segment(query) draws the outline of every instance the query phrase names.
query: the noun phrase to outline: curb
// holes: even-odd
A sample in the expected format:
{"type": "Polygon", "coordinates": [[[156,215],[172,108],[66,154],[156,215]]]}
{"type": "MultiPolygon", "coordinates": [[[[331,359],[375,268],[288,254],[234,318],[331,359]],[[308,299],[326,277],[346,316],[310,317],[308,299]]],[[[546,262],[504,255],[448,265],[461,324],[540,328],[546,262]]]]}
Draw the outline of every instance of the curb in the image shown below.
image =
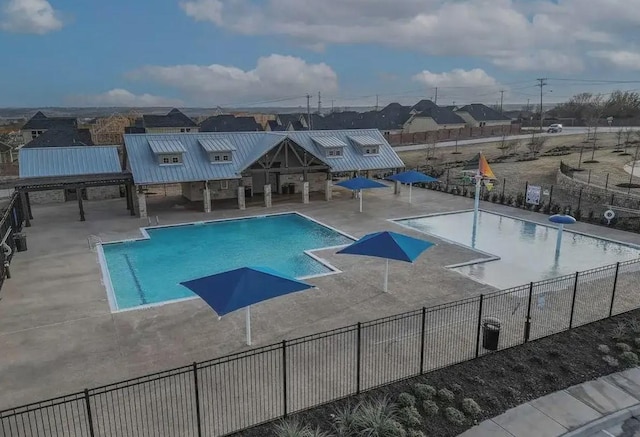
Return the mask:
{"type": "Polygon", "coordinates": [[[604,428],[608,428],[626,420],[632,417],[640,415],[640,402],[630,407],[610,414],[590,422],[564,434],[560,437],[587,437],[594,436],[594,433],[604,428]]]}

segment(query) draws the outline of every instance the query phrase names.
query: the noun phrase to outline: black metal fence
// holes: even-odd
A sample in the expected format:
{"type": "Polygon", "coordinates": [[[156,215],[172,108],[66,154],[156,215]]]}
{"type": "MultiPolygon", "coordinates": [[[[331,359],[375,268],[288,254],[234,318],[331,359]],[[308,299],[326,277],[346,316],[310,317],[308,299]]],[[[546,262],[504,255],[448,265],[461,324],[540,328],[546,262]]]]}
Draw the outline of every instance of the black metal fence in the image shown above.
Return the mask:
{"type": "Polygon", "coordinates": [[[92,389],[0,412],[0,437],[43,436],[221,436],[335,400],[491,353],[485,346],[483,322],[488,318],[498,319],[501,324],[497,349],[505,349],[640,307],[639,287],[640,259],[620,263],[466,299],[396,315],[253,349],[219,358],[92,389]]]}
{"type": "Polygon", "coordinates": [[[7,244],[0,247],[0,290],[6,278],[10,277],[9,265],[16,250],[14,235],[22,230],[22,226],[24,219],[21,205],[19,198],[18,193],[14,191],[7,204],[2,211],[0,219],[0,240],[7,244]],[[8,246],[9,251],[6,250],[8,246]]]}

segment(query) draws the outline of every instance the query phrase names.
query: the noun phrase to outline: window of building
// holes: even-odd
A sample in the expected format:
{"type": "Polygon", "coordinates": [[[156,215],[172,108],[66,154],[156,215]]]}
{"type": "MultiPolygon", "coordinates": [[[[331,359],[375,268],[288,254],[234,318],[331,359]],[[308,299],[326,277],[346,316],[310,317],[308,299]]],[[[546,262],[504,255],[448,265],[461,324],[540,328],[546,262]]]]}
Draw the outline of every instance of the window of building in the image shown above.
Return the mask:
{"type": "Polygon", "coordinates": [[[159,156],[159,160],[162,166],[163,165],[180,164],[183,162],[182,159],[182,155],[180,154],[164,154],[159,156]]]}
{"type": "Polygon", "coordinates": [[[227,180],[224,180],[220,181],[220,189],[223,190],[228,190],[229,188],[229,181],[227,180]]]}
{"type": "Polygon", "coordinates": [[[187,133],[191,131],[191,129],[189,128],[181,128],[180,131],[182,133],[187,133]]]}
{"type": "Polygon", "coordinates": [[[214,161],[220,161],[220,155],[214,155],[214,161]]]}
{"type": "Polygon", "coordinates": [[[342,150],[340,149],[336,149],[335,152],[335,156],[342,156],[342,150]]]}
{"type": "Polygon", "coordinates": [[[169,157],[164,157],[163,156],[162,161],[164,164],[169,164],[170,162],[169,157]]]}
{"type": "Polygon", "coordinates": [[[210,162],[215,163],[227,163],[231,161],[232,161],[232,153],[227,151],[225,152],[211,152],[210,155],[210,162]]]}
{"type": "Polygon", "coordinates": [[[328,152],[328,156],[335,156],[335,151],[333,150],[329,150],[328,152]]]}
{"type": "Polygon", "coordinates": [[[173,156],[172,159],[172,163],[179,163],[180,161],[178,157],[177,156],[173,156]]]}
{"type": "Polygon", "coordinates": [[[229,161],[229,155],[222,155],[223,161],[229,161]]]}

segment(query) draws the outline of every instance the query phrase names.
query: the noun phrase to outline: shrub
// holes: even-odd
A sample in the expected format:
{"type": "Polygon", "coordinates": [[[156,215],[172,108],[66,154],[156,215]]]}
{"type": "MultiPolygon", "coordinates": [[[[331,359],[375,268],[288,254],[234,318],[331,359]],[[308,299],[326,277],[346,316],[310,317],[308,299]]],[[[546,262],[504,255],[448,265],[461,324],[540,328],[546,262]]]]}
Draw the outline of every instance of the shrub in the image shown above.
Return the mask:
{"type": "Polygon", "coordinates": [[[627,337],[627,325],[623,322],[619,322],[614,328],[611,335],[614,340],[621,340],[627,337]]]}
{"type": "Polygon", "coordinates": [[[407,437],[426,437],[424,433],[423,432],[418,430],[410,429],[407,433],[407,437]]]}
{"type": "Polygon", "coordinates": [[[615,345],[618,350],[622,352],[627,352],[632,350],[631,346],[625,343],[619,342],[621,343],[616,343],[616,345],[615,345]]]}
{"type": "Polygon", "coordinates": [[[561,355],[560,351],[556,350],[550,350],[547,355],[552,358],[557,358],[561,357],[561,355]]]}
{"type": "Polygon", "coordinates": [[[447,407],[444,413],[447,420],[451,423],[459,426],[464,425],[466,421],[466,417],[462,412],[455,408],[451,407],[447,407]]]}
{"type": "Polygon", "coordinates": [[[500,377],[505,377],[507,373],[507,370],[503,367],[499,367],[494,370],[495,374],[500,377]]]}
{"type": "Polygon", "coordinates": [[[444,388],[437,391],[439,392],[437,393],[438,397],[444,401],[448,402],[450,403],[454,401],[455,397],[453,392],[447,389],[444,388]]]}
{"type": "Polygon", "coordinates": [[[499,202],[504,205],[506,198],[504,194],[500,194],[499,198],[499,202]]]}
{"type": "Polygon", "coordinates": [[[523,194],[522,193],[518,193],[515,200],[515,206],[517,207],[521,207],[524,203],[525,199],[523,194]]]}
{"type": "Polygon", "coordinates": [[[634,366],[638,364],[639,363],[639,359],[637,354],[633,352],[629,351],[624,351],[620,356],[621,360],[627,365],[634,366]]]}
{"type": "Polygon", "coordinates": [[[416,384],[414,387],[414,391],[419,400],[424,401],[432,399],[436,394],[436,390],[433,386],[425,384],[416,384]]]}
{"type": "Polygon", "coordinates": [[[481,395],[481,398],[484,404],[488,405],[491,408],[496,409],[500,407],[501,406],[500,401],[495,395],[489,394],[484,394],[486,395],[481,395]]]}
{"type": "Polygon", "coordinates": [[[438,414],[439,410],[439,408],[437,404],[432,400],[426,400],[422,403],[422,407],[424,412],[426,416],[434,416],[438,414]]]}
{"type": "Polygon", "coordinates": [[[574,214],[574,218],[578,221],[580,221],[582,216],[582,213],[580,209],[576,210],[574,214]]]}
{"type": "Polygon", "coordinates": [[[354,407],[350,406],[346,406],[336,411],[333,417],[333,428],[339,437],[353,436],[357,431],[358,427],[358,417],[359,405],[354,407]]]}
{"type": "Polygon", "coordinates": [[[604,344],[601,344],[597,346],[598,351],[605,354],[609,354],[610,352],[610,347],[604,344]]]}
{"type": "Polygon", "coordinates": [[[527,371],[527,366],[521,363],[516,363],[512,365],[512,370],[518,373],[523,373],[527,371]]]}
{"type": "Polygon", "coordinates": [[[302,424],[296,420],[285,420],[275,425],[275,433],[276,437],[330,437],[330,434],[322,431],[318,428],[314,429],[302,424]]]}
{"type": "Polygon", "coordinates": [[[609,355],[606,355],[602,357],[603,361],[605,361],[609,366],[614,367],[618,367],[619,365],[619,361],[615,358],[609,355]]]}
{"type": "Polygon", "coordinates": [[[403,407],[411,407],[415,406],[416,402],[416,400],[414,396],[408,393],[404,392],[405,393],[401,393],[398,397],[398,404],[403,407]]]}
{"type": "Polygon", "coordinates": [[[629,329],[635,334],[636,334],[640,333],[640,320],[635,318],[632,318],[628,323],[629,329]]]}
{"type": "Polygon", "coordinates": [[[417,409],[413,406],[408,406],[400,409],[398,413],[398,421],[402,424],[409,428],[415,428],[421,426],[421,416],[417,409]]]}
{"type": "Polygon", "coordinates": [[[480,407],[476,402],[476,401],[470,398],[466,398],[462,400],[462,404],[461,405],[463,412],[470,416],[474,417],[479,415],[482,411],[480,407]]]}
{"type": "Polygon", "coordinates": [[[455,393],[460,393],[463,391],[463,387],[460,384],[454,383],[452,384],[451,385],[451,391],[453,391],[455,393]]]}
{"type": "Polygon", "coordinates": [[[491,200],[493,203],[497,203],[499,199],[499,197],[497,193],[493,193],[491,196],[491,200]]]}
{"type": "Polygon", "coordinates": [[[592,210],[590,210],[588,214],[588,219],[589,221],[593,221],[594,219],[594,211],[592,210]]]}
{"type": "Polygon", "coordinates": [[[552,372],[543,372],[543,378],[547,381],[551,383],[556,383],[559,379],[558,375],[552,372]]]}
{"type": "Polygon", "coordinates": [[[374,436],[405,437],[406,433],[403,427],[397,420],[397,406],[386,397],[365,402],[357,405],[353,411],[352,428],[346,430],[354,432],[342,434],[343,435],[361,435],[361,433],[374,437],[374,436]]]}
{"type": "Polygon", "coordinates": [[[510,206],[513,206],[514,202],[514,199],[512,195],[508,195],[506,198],[505,203],[506,204],[510,206]]]}
{"type": "Polygon", "coordinates": [[[503,390],[506,396],[512,397],[512,398],[516,399],[520,396],[520,392],[516,389],[513,387],[509,387],[511,386],[504,388],[503,390]]]}
{"type": "Polygon", "coordinates": [[[634,343],[636,347],[640,348],[640,337],[637,337],[634,339],[634,343]]]}

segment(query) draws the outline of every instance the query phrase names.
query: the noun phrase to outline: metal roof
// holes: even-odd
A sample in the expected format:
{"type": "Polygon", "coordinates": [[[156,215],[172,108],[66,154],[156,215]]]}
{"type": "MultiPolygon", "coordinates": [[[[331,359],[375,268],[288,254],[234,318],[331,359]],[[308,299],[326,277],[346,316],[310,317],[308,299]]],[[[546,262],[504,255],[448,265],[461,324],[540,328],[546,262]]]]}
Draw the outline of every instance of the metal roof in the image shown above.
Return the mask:
{"type": "Polygon", "coordinates": [[[249,167],[265,154],[276,147],[287,138],[320,159],[324,156],[324,149],[315,142],[312,138],[331,137],[346,144],[342,157],[327,159],[326,164],[335,172],[400,168],[405,165],[377,129],[363,130],[309,131],[277,132],[213,132],[150,134],[126,134],[124,138],[131,170],[136,184],[143,185],[211,180],[234,179],[240,178],[242,171],[249,167]],[[159,165],[156,157],[149,146],[150,141],[174,141],[184,145],[183,163],[179,165],[159,165]],[[216,143],[222,140],[228,142],[235,148],[231,162],[223,164],[212,164],[207,153],[201,143],[212,141],[216,143]],[[357,147],[349,143],[349,137],[368,136],[380,149],[377,155],[364,156],[357,147]]]}
{"type": "Polygon", "coordinates": [[[338,138],[334,137],[326,136],[321,136],[319,137],[315,136],[310,138],[319,146],[323,148],[327,148],[346,147],[347,145],[346,143],[338,138]]]}
{"type": "Polygon", "coordinates": [[[148,143],[153,153],[157,154],[180,153],[184,153],[186,150],[183,144],[178,140],[154,139],[149,139],[148,143]]]}
{"type": "Polygon", "coordinates": [[[117,173],[122,172],[117,146],[75,146],[68,147],[22,148],[19,152],[19,174],[21,178],[83,175],[117,173]]]}
{"type": "Polygon", "coordinates": [[[377,146],[382,144],[379,139],[376,139],[370,136],[366,135],[352,135],[354,136],[349,136],[349,139],[353,141],[356,144],[360,146],[377,146]]]}
{"type": "Polygon", "coordinates": [[[210,138],[206,139],[199,139],[198,141],[204,150],[208,152],[217,152],[234,151],[237,149],[230,142],[227,138],[210,138]]]}

